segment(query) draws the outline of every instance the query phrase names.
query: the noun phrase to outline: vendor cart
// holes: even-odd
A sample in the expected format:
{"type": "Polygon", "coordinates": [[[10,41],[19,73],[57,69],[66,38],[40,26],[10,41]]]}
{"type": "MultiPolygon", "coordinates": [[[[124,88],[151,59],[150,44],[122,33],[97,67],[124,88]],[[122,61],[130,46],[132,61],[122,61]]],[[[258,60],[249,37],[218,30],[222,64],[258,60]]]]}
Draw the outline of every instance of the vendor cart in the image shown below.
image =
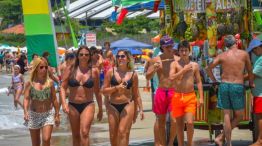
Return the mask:
{"type": "MultiPolygon", "coordinates": [[[[220,134],[223,129],[223,114],[222,110],[221,110],[216,107],[217,103],[217,95],[214,88],[216,87],[211,84],[204,84],[204,104],[202,107],[198,108],[196,113],[194,125],[196,129],[209,130],[209,134],[210,142],[213,142],[213,134],[216,137],[220,134]]],[[[251,92],[249,88],[246,88],[245,105],[243,119],[239,124],[237,127],[240,129],[247,129],[252,131],[253,133],[253,140],[255,135],[253,131],[253,117],[251,113],[252,109],[251,102],[251,92]]],[[[197,91],[196,92],[198,97],[200,96],[199,95],[197,91]]]]}

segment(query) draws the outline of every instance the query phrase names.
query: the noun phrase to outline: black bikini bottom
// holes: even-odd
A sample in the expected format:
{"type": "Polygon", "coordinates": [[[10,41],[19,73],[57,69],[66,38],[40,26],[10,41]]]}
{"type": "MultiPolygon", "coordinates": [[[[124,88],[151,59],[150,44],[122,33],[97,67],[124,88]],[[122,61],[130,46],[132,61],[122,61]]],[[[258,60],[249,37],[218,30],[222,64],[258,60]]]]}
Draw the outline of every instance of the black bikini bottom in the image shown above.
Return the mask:
{"type": "Polygon", "coordinates": [[[94,103],[94,101],[87,101],[89,102],[79,104],[70,102],[68,103],[71,105],[79,112],[80,115],[83,111],[89,104],[94,103]]]}
{"type": "Polygon", "coordinates": [[[121,113],[124,109],[126,105],[127,105],[134,100],[130,100],[132,101],[120,104],[115,104],[110,102],[111,105],[117,110],[120,115],[121,113]]]}

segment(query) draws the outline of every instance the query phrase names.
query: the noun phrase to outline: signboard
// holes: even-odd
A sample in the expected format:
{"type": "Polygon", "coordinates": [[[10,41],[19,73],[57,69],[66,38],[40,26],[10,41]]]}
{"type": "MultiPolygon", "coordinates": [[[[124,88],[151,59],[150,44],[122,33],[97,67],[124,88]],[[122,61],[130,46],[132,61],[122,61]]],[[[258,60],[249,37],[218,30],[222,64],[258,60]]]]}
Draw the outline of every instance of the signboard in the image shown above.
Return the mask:
{"type": "Polygon", "coordinates": [[[92,46],[96,46],[96,34],[94,33],[87,33],[86,36],[86,46],[91,47],[92,46]]]}
{"type": "MultiPolygon", "coordinates": [[[[234,9],[238,9],[246,5],[246,2],[243,0],[214,0],[216,1],[210,0],[174,0],[175,11],[188,11],[193,12],[202,13],[206,11],[207,5],[209,5],[212,1],[214,4],[214,6],[213,6],[216,11],[221,11],[234,9]]],[[[262,0],[258,0],[256,1],[260,1],[262,0]]]]}
{"type": "Polygon", "coordinates": [[[216,10],[227,10],[239,8],[243,6],[244,6],[244,2],[241,1],[243,0],[217,0],[216,3],[216,10]]]}
{"type": "Polygon", "coordinates": [[[186,3],[185,7],[185,11],[189,11],[200,12],[205,12],[205,0],[186,0],[185,5],[186,3]]]}
{"type": "Polygon", "coordinates": [[[252,8],[255,9],[262,9],[262,0],[252,0],[252,8]]]}

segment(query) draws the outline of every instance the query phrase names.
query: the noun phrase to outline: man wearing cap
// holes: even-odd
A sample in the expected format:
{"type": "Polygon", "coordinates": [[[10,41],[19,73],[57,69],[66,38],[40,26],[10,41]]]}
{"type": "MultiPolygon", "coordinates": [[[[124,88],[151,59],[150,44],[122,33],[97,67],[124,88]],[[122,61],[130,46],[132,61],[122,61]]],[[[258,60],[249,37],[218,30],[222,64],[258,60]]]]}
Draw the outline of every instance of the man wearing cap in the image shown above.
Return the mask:
{"type": "MultiPolygon", "coordinates": [[[[154,131],[155,145],[158,146],[165,146],[166,144],[166,135],[165,131],[166,115],[170,111],[171,99],[173,97],[174,91],[174,85],[169,78],[170,67],[171,63],[179,57],[173,55],[173,48],[174,44],[173,40],[169,37],[165,36],[161,38],[160,43],[160,49],[163,54],[153,58],[149,63],[149,67],[146,73],[146,79],[149,80],[153,77],[156,72],[159,80],[159,83],[158,88],[156,91],[153,103],[153,111],[156,115],[156,119],[154,127],[154,131]]],[[[173,144],[173,140],[175,136],[175,124],[173,120],[171,123],[170,141],[169,139],[168,145],[172,145],[173,144]]]]}
{"type": "Polygon", "coordinates": [[[261,146],[262,144],[262,41],[258,39],[254,39],[250,42],[249,47],[247,50],[248,52],[252,52],[259,58],[255,61],[253,69],[254,81],[255,87],[251,90],[254,97],[253,102],[253,111],[256,116],[256,125],[258,125],[258,129],[259,133],[257,141],[253,144],[249,146],[261,146]]]}
{"type": "Polygon", "coordinates": [[[207,73],[213,82],[217,82],[211,70],[218,65],[221,65],[222,71],[222,81],[219,85],[218,90],[218,102],[217,107],[222,109],[224,114],[224,131],[214,140],[219,146],[223,145],[224,138],[226,138],[227,146],[232,146],[231,141],[231,137],[232,129],[236,127],[242,118],[245,101],[245,96],[244,91],[245,93],[244,82],[244,70],[246,69],[248,73],[249,77],[249,82],[250,86],[253,86],[252,72],[252,68],[248,53],[242,50],[238,49],[234,36],[228,34],[224,40],[225,45],[228,49],[228,50],[218,55],[210,65],[207,69],[207,73]],[[235,112],[233,118],[231,121],[231,111],[235,112]]]}

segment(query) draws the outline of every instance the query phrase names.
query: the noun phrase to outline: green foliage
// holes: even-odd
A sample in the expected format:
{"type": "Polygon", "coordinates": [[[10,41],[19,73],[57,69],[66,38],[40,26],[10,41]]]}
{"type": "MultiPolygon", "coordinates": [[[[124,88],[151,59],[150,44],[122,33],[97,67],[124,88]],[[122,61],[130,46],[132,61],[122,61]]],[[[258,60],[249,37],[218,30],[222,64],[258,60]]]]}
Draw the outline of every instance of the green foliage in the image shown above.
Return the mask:
{"type": "Polygon", "coordinates": [[[12,25],[18,24],[22,22],[22,7],[21,0],[0,0],[0,17],[4,18],[3,19],[1,24],[0,29],[3,29],[7,27],[11,24],[12,25]]]}
{"type": "Polygon", "coordinates": [[[1,43],[4,44],[8,44],[14,46],[24,46],[26,45],[26,41],[25,41],[26,39],[24,35],[22,34],[0,34],[0,45],[1,43]]]}
{"type": "MultiPolygon", "coordinates": [[[[72,19],[71,17],[70,21],[75,34],[76,34],[76,36],[81,32],[79,31],[84,29],[86,30],[90,27],[81,25],[77,19],[72,19]]],[[[69,29],[68,23],[66,23],[68,27],[69,29]]]]}
{"type": "Polygon", "coordinates": [[[111,22],[105,21],[102,25],[102,27],[105,31],[105,28],[110,28],[115,30],[113,31],[117,33],[128,34],[139,34],[139,31],[141,31],[144,29],[148,32],[155,31],[159,31],[159,21],[158,19],[154,19],[154,20],[148,18],[144,16],[138,16],[138,17],[130,19],[124,19],[123,23],[121,25],[117,25],[115,22],[111,22]]]}
{"type": "MultiPolygon", "coordinates": [[[[255,32],[262,32],[262,26],[260,23],[259,25],[255,17],[253,15],[253,27],[255,28],[253,28],[255,32]]],[[[261,11],[260,16],[262,19],[262,13],[261,11]]]]}
{"type": "Polygon", "coordinates": [[[65,39],[62,40],[57,40],[57,42],[58,46],[65,47],[69,47],[73,46],[73,43],[71,38],[67,39],[63,40],[65,39]]]}

